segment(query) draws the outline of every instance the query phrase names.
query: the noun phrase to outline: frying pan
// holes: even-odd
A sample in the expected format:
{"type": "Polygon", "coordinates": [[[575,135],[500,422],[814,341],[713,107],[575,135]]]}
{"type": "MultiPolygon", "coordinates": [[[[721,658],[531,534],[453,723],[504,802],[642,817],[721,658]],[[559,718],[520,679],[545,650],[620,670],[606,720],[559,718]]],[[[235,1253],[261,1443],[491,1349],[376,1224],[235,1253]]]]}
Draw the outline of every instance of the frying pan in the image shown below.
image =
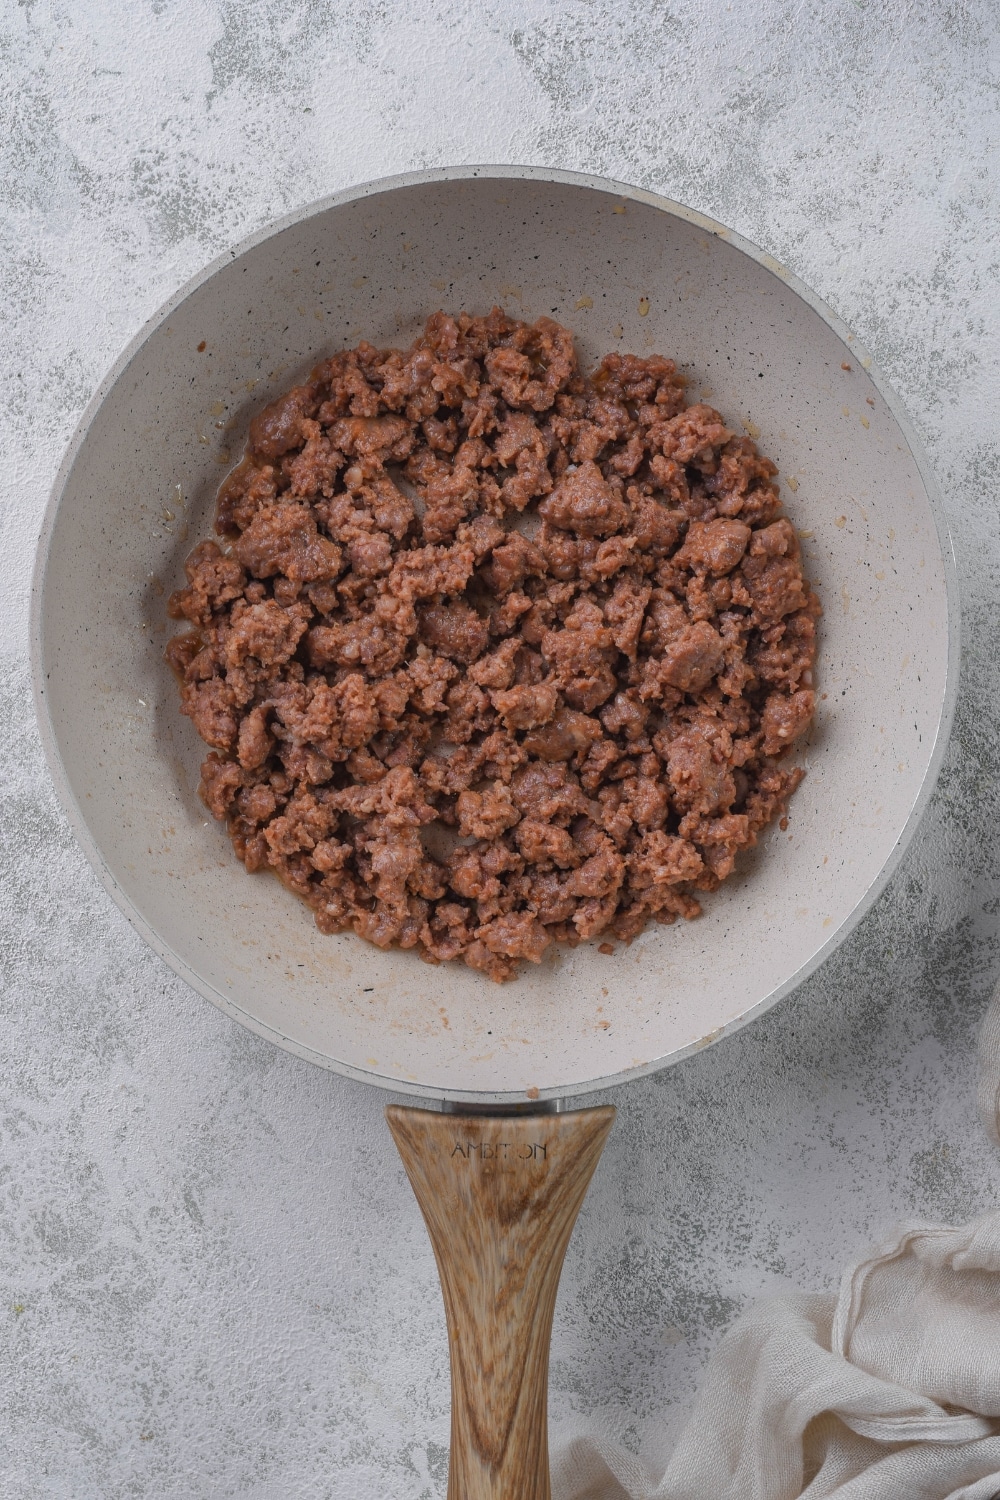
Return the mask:
{"type": "Polygon", "coordinates": [[[389,1107],[390,1123],[436,1244],[453,1344],[453,1496],[547,1496],[544,1407],[548,1328],[562,1253],[613,1111],[556,1112],[559,1102],[662,1067],[732,1031],[792,991],[847,936],[887,882],[931,793],[950,723],[958,671],[954,564],[936,523],[934,481],[899,404],[856,339],[805,287],[768,256],[704,216],[634,187],[544,168],[466,167],[401,176],[340,193],[249,239],[189,283],[148,323],[95,393],[61,467],[44,521],[33,588],[33,666],[42,739],[61,801],[101,881],[143,936],[185,980],[237,1021],[308,1060],[396,1092],[442,1101],[455,1114],[389,1107]],[[321,936],[307,909],[273,879],[246,877],[195,794],[203,746],[177,710],[176,686],[162,658],[168,627],[163,604],[194,541],[210,533],[216,488],[241,451],[252,414],[332,351],[360,341],[405,345],[435,308],[486,311],[494,302],[527,319],[548,314],[572,328],[585,367],[613,348],[674,356],[692,386],[779,463],[785,509],[803,536],[807,570],[823,601],[817,686],[822,695],[788,829],[774,827],[696,922],[652,928],[610,959],[585,943],[499,988],[457,964],[430,968],[408,953],[378,951],[350,934],[321,936]]]}

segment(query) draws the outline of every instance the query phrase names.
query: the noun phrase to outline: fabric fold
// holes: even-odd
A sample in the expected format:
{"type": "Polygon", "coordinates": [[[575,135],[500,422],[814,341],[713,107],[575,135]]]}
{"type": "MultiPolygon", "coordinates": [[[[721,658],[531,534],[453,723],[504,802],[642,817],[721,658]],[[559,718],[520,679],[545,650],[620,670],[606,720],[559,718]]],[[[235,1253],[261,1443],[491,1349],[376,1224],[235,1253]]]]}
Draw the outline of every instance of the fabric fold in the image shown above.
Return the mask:
{"type": "MultiPolygon", "coordinates": [[[[614,1443],[581,1433],[555,1455],[552,1500],[1000,1500],[1000,1215],[997,1211],[964,1226],[906,1225],[844,1271],[837,1294],[790,1294],[761,1301],[742,1313],[711,1358],[692,1414],[661,1477],[655,1481],[639,1460],[614,1443]]],[[[1000,1145],[1000,986],[993,996],[980,1036],[978,1106],[987,1134],[1000,1145]]]]}

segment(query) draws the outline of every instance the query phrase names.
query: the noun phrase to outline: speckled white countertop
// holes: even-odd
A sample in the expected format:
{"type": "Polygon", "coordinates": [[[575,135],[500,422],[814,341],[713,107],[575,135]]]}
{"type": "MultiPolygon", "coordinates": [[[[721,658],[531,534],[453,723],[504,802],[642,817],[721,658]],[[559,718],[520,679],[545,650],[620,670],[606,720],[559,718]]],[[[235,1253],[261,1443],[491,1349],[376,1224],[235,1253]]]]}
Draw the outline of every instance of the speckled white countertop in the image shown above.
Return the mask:
{"type": "Polygon", "coordinates": [[[659,190],[723,220],[791,266],[855,328],[903,397],[936,467],[954,537],[964,605],[963,679],[954,738],[934,804],[898,875],[869,918],[819,975],[763,1021],[662,1075],[616,1091],[620,1119],[570,1247],[557,1313],[552,1370],[553,1439],[582,1418],[656,1460],[668,1451],[712,1346],[746,1300],[776,1289],[828,1287],[842,1262],[900,1216],[958,1221],[997,1202],[1000,1164],[974,1120],[973,1035],[1000,962],[996,790],[1000,688],[998,445],[1000,26],[991,0],[923,7],[900,0],[632,0],[444,0],[439,4],[322,0],[24,0],[0,15],[0,331],[3,654],[0,1132],[0,1463],[9,1500],[310,1500],[427,1500],[444,1495],[449,1397],[443,1319],[429,1243],[381,1118],[382,1096],[277,1052],[213,1011],[145,949],[92,877],[53,799],[33,722],[26,647],[29,576],[37,526],[64,444],[99,378],[149,314],[202,264],[275,216],[358,180],[450,161],[534,162],[603,173],[659,190]]]}

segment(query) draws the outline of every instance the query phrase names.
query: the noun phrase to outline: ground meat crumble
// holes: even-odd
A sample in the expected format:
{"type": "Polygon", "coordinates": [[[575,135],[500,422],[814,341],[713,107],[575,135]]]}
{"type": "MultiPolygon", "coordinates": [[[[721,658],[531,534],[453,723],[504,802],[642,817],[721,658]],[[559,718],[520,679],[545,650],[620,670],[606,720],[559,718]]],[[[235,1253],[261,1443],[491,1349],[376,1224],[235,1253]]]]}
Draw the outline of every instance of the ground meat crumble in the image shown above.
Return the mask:
{"type": "Polygon", "coordinates": [[[186,562],[188,586],[171,596],[169,613],[192,627],[169,642],[167,657],[181,684],[181,706],[211,750],[202,767],[201,794],[249,871],[270,870],[312,907],[322,932],[350,929],[379,946],[413,948],[428,961],[459,959],[498,982],[515,976],[520,959],[537,962],[552,942],[631,940],[647,922],[692,918],[768,822],[782,814],[803,773],[782,763],[813,717],[816,601],[802,575],[796,531],[781,514],[773,464],[706,404],[685,405],[683,380],[670,359],[611,353],[588,378],[580,374],[570,332],[545,317],[530,327],[495,309],[486,317],[434,315],[408,352],[361,346],[335,355],[253,419],[246,455],[219,491],[216,541],[202,541],[186,562]]]}

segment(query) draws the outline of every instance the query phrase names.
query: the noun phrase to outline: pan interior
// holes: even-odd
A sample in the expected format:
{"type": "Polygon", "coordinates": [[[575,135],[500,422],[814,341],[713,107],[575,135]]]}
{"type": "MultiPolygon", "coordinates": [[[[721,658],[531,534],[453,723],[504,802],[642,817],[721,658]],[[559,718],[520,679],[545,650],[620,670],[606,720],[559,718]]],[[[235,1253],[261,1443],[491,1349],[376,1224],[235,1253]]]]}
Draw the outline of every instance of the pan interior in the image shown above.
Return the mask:
{"type": "Polygon", "coordinates": [[[34,650],[44,732],[62,796],[92,859],[120,904],[179,973],[232,1015],[300,1055],[391,1087],[463,1099],[570,1094],[655,1067],[732,1028],[788,991],[848,929],[884,873],[927,783],[949,695],[948,577],[926,488],[909,441],[881,391],[833,326],[776,271],[694,217],[605,183],[460,173],[377,187],[310,212],[217,267],[163,314],[105,384],[66,463],[43,542],[34,650]],[[503,988],[460,965],[428,966],[411,953],[381,952],[351,935],[321,936],[305,907],[269,876],[246,876],[195,793],[204,746],[177,710],[177,688],[161,656],[170,630],[164,606],[192,543],[210,533],[216,487],[242,446],[251,414],[331,351],[359,342],[406,343],[434,309],[485,311],[496,302],[517,317],[552,316],[571,327],[587,365],[612,348],[669,355],[737,430],[741,422],[779,466],[785,508],[802,535],[807,570],[822,599],[817,724],[801,756],[808,775],[793,800],[788,830],[774,828],[693,923],[651,928],[611,958],[591,944],[552,955],[503,988]]]}

